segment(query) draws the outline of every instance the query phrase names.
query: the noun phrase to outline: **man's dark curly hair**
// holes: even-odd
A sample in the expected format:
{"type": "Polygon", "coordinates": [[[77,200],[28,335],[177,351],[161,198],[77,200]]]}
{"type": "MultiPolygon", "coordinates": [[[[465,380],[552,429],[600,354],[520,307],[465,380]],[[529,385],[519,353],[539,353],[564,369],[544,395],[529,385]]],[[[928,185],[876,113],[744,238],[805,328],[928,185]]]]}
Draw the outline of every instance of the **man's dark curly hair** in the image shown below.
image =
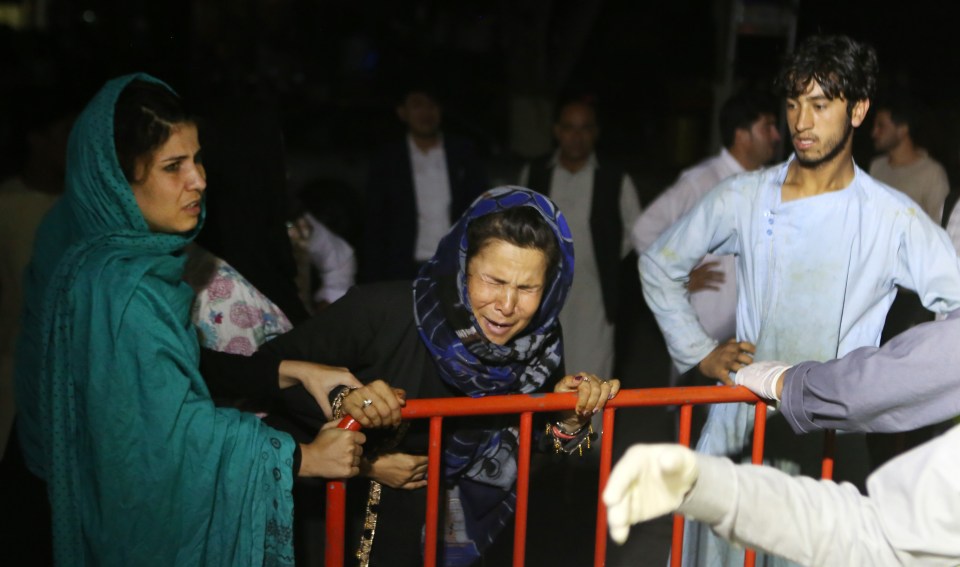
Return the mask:
{"type": "Polygon", "coordinates": [[[811,81],[817,81],[825,95],[831,99],[842,98],[846,100],[849,112],[855,102],[872,98],[877,88],[878,63],[876,53],[872,46],[857,42],[845,36],[835,35],[831,36],[814,36],[807,39],[792,53],[786,56],[776,82],[776,88],[787,98],[796,98],[805,93],[811,81]]]}

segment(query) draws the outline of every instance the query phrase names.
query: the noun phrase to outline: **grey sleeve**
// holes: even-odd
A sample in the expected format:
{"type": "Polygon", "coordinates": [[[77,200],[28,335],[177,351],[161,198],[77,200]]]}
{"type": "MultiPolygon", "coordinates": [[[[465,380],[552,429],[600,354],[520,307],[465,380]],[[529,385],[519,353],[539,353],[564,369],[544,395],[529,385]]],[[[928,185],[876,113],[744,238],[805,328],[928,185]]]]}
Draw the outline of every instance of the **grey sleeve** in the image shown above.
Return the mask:
{"type": "Polygon", "coordinates": [[[805,362],[795,366],[786,373],[780,409],[795,432],[801,433],[830,428],[864,432],[890,432],[905,431],[940,422],[960,414],[960,310],[952,312],[945,320],[919,325],[899,335],[881,347],[862,347],[839,359],[823,363],[805,362]]]}

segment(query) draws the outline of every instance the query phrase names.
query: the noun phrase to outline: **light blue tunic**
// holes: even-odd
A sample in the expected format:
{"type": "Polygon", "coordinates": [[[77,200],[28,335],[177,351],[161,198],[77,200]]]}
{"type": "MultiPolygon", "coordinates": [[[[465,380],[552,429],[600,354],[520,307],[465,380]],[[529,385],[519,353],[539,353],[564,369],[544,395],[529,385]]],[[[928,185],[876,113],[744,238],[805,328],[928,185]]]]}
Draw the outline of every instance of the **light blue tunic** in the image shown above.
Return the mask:
{"type": "MultiPolygon", "coordinates": [[[[960,262],[947,234],[930,220],[909,197],[875,180],[855,165],[855,176],[848,188],[782,203],[781,190],[790,161],[761,171],[737,175],[722,182],[667,231],[640,257],[640,271],[645,298],[657,319],[674,360],[686,370],[701,362],[718,344],[702,329],[686,296],[684,285],[690,271],[706,253],[737,255],[737,339],[757,345],[756,360],[779,360],[792,363],[808,360],[823,361],[839,357],[861,346],[876,346],[898,285],[916,290],[924,306],[940,314],[960,308],[960,262]]],[[[713,455],[733,454],[742,449],[752,428],[753,408],[744,404],[713,405],[696,450],[713,455]]]]}

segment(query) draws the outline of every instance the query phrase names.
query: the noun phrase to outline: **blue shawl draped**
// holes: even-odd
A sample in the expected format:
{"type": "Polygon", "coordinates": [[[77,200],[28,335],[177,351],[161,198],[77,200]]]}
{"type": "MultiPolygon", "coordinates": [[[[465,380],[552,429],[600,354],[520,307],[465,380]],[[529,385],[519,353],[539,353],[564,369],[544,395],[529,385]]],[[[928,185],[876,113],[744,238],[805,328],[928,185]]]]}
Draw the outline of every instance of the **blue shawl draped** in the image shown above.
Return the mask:
{"type": "MultiPolygon", "coordinates": [[[[547,197],[525,188],[508,186],[491,190],[480,196],[441,241],[433,258],[422,267],[414,285],[414,314],[421,339],[431,353],[442,379],[465,394],[474,397],[496,394],[536,392],[562,367],[562,344],[558,316],[573,280],[574,256],[572,237],[563,215],[547,197]],[[554,233],[560,250],[560,262],[545,285],[539,309],[523,332],[506,345],[498,345],[486,340],[473,314],[468,295],[466,271],[467,227],[477,218],[514,207],[530,207],[539,212],[554,233]],[[455,294],[449,291],[455,284],[455,294]]],[[[515,499],[517,432],[515,428],[503,429],[458,431],[448,440],[444,453],[444,473],[452,489],[448,494],[448,506],[462,507],[468,541],[456,546],[447,541],[444,557],[446,565],[468,565],[477,559],[512,516],[515,499]]]]}
{"type": "Polygon", "coordinates": [[[26,280],[25,306],[15,372],[19,432],[28,467],[46,481],[53,515],[54,552],[57,565],[292,565],[292,438],[262,425],[255,415],[215,408],[198,370],[199,346],[188,316],[194,293],[181,280],[184,258],[178,253],[201,228],[185,234],[150,233],[117,160],[113,137],[114,106],[120,93],[133,80],[160,82],[142,73],[109,80],[78,117],[68,143],[66,193],[40,226],[26,280]]]}

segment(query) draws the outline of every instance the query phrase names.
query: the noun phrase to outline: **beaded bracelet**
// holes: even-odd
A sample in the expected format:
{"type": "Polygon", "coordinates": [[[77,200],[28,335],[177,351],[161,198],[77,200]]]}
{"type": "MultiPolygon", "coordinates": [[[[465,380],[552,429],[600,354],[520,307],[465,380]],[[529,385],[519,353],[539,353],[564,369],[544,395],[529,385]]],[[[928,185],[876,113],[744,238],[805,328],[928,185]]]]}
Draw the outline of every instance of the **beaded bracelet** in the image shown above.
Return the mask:
{"type": "Polygon", "coordinates": [[[582,424],[579,428],[572,432],[567,432],[563,427],[559,421],[556,421],[553,426],[553,436],[566,440],[574,439],[580,435],[587,424],[582,424]]]}
{"type": "Polygon", "coordinates": [[[568,454],[572,454],[574,450],[578,450],[578,455],[582,457],[583,453],[583,445],[585,441],[588,451],[591,447],[591,438],[593,435],[592,425],[588,422],[585,426],[580,428],[575,434],[569,434],[562,431],[558,424],[547,424],[545,433],[552,438],[554,450],[557,454],[564,452],[568,454]]]}

